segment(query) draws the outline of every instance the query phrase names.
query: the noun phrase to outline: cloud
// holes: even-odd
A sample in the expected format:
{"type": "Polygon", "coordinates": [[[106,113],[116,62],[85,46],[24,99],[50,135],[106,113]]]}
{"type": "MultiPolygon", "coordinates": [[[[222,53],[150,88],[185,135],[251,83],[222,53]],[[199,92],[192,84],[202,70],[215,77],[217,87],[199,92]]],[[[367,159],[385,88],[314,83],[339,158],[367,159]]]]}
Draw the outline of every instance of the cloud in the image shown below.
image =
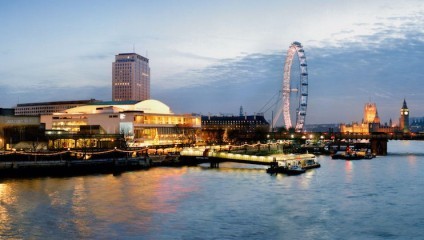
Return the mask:
{"type": "Polygon", "coordinates": [[[217,58],[206,56],[196,54],[188,52],[176,51],[171,51],[177,56],[181,56],[179,57],[194,59],[194,60],[207,61],[213,62],[218,60],[217,58]]]}
{"type": "Polygon", "coordinates": [[[73,87],[75,88],[67,87],[66,88],[53,86],[38,86],[35,88],[30,87],[26,88],[15,88],[8,86],[4,87],[2,90],[5,94],[0,95],[0,101],[2,104],[0,107],[7,108],[16,106],[17,103],[23,103],[42,102],[55,101],[78,100],[84,100],[94,98],[100,100],[111,100],[111,92],[110,87],[100,87],[96,86],[88,87],[80,88],[82,87],[73,87]]]}
{"type": "MultiPolygon", "coordinates": [[[[424,13],[418,10],[407,16],[398,16],[378,19],[377,23],[359,22],[331,35],[329,39],[300,40],[304,45],[308,62],[309,78],[309,95],[307,123],[315,123],[360,121],[363,104],[370,100],[377,103],[382,118],[397,117],[400,103],[406,98],[412,114],[424,115],[422,90],[424,45],[424,13]]],[[[152,61],[152,96],[167,103],[175,112],[226,113],[237,113],[241,104],[249,115],[258,112],[282,88],[283,66],[287,49],[275,49],[259,52],[242,52],[249,48],[241,48],[238,57],[219,59],[207,54],[214,51],[213,47],[209,51],[198,53],[188,46],[182,50],[159,49],[163,61],[152,61]]],[[[97,99],[110,100],[110,65],[114,55],[110,50],[110,43],[84,54],[80,52],[69,59],[59,56],[49,70],[53,69],[58,73],[44,73],[39,71],[48,61],[38,62],[38,59],[28,66],[29,71],[25,73],[17,71],[21,66],[7,71],[0,68],[0,78],[2,82],[2,94],[0,98],[2,106],[10,106],[17,102],[29,102],[96,98],[97,99]],[[25,80],[24,84],[19,84],[17,79],[25,80]],[[103,74],[93,74],[93,69],[103,74]]],[[[190,42],[183,38],[182,42],[197,43],[201,40],[190,42]]],[[[221,46],[234,46],[228,43],[221,46]]],[[[246,44],[250,39],[243,39],[246,44]]],[[[161,58],[153,55],[152,59],[161,58]]],[[[8,54],[3,50],[2,55],[8,54]]]]}
{"type": "Polygon", "coordinates": [[[97,54],[87,55],[83,55],[79,57],[82,60],[96,60],[94,61],[98,60],[100,61],[104,60],[111,59],[111,55],[110,54],[98,53],[97,54]]]}
{"type": "Polygon", "coordinates": [[[270,74],[274,75],[276,72],[272,70],[276,68],[281,68],[284,60],[283,54],[280,52],[275,53],[264,53],[262,54],[256,53],[233,59],[224,59],[216,63],[204,68],[192,69],[176,75],[172,78],[172,83],[161,87],[167,89],[176,89],[198,87],[219,87],[237,84],[243,84],[252,81],[265,81],[265,78],[269,78],[270,74]]]}
{"type": "MultiPolygon", "coordinates": [[[[406,98],[413,114],[417,116],[424,115],[424,97],[421,93],[424,71],[422,67],[424,47],[424,34],[420,27],[424,24],[424,18],[422,14],[411,17],[405,17],[386,20],[371,26],[375,32],[368,34],[357,35],[327,46],[322,42],[311,47],[304,45],[308,62],[309,78],[309,99],[307,121],[311,123],[342,122],[361,121],[363,105],[369,101],[376,102],[383,120],[391,118],[397,119],[401,102],[406,98]]],[[[167,100],[179,110],[197,112],[229,112],[236,113],[241,104],[247,112],[257,112],[277,92],[281,89],[282,72],[286,49],[274,52],[250,54],[232,59],[225,59],[216,64],[204,68],[189,70],[174,78],[175,86],[159,89],[154,93],[167,100]]],[[[346,30],[339,35],[350,34],[352,31],[346,30]]]]}

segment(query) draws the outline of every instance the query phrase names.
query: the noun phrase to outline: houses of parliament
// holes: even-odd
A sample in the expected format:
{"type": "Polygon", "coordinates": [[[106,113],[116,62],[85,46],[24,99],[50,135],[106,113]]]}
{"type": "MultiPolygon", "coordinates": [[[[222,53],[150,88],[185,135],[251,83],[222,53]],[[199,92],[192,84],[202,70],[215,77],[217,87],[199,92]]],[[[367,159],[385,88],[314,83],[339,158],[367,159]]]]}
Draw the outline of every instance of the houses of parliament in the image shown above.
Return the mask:
{"type": "Polygon", "coordinates": [[[382,125],[378,112],[377,107],[375,103],[366,103],[364,107],[364,117],[361,123],[354,122],[351,124],[340,124],[340,132],[359,133],[366,134],[375,132],[392,133],[406,133],[410,132],[409,125],[409,110],[407,106],[406,100],[404,100],[400,112],[399,124],[397,125],[393,124],[391,118],[388,124],[382,125]]]}

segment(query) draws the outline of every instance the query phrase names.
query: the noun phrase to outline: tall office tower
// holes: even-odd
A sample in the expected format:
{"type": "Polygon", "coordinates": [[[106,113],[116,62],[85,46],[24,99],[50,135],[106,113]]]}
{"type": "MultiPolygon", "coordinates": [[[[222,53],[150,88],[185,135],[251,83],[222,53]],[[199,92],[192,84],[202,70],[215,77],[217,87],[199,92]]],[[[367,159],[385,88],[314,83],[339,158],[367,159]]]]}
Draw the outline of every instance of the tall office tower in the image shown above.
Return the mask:
{"type": "Polygon", "coordinates": [[[400,111],[400,115],[399,125],[401,131],[405,133],[408,133],[409,131],[409,110],[406,103],[406,100],[404,99],[403,105],[400,111]]]}
{"type": "Polygon", "coordinates": [[[115,62],[112,63],[112,95],[113,101],[122,101],[133,100],[140,101],[150,99],[150,74],[149,59],[135,53],[121,53],[115,56],[115,62]]]}

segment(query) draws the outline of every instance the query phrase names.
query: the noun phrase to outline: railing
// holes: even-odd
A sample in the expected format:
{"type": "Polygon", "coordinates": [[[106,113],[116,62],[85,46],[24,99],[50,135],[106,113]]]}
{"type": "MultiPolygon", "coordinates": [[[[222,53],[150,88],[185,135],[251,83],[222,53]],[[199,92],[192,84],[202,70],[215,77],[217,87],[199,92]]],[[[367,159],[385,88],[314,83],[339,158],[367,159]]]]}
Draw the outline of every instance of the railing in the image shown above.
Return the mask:
{"type": "Polygon", "coordinates": [[[316,158],[313,154],[276,154],[268,156],[260,156],[243,154],[233,153],[224,152],[210,151],[206,148],[184,148],[180,153],[181,156],[198,157],[208,157],[224,159],[233,160],[240,162],[244,161],[249,162],[264,163],[269,164],[275,161],[297,161],[316,158]]]}
{"type": "Polygon", "coordinates": [[[145,154],[145,150],[124,150],[116,148],[102,151],[82,151],[70,150],[54,152],[30,152],[14,150],[8,151],[0,151],[0,161],[7,159],[8,160],[14,160],[37,161],[45,160],[47,161],[67,159],[67,158],[74,159],[83,159],[87,160],[91,158],[96,156],[101,157],[101,156],[116,157],[121,157],[122,154],[128,157],[133,156],[141,155],[145,154]]]}
{"type": "Polygon", "coordinates": [[[251,155],[239,154],[220,152],[211,152],[207,155],[210,157],[212,157],[224,159],[231,159],[236,160],[249,162],[253,162],[270,163],[274,161],[274,158],[276,161],[276,158],[271,156],[259,156],[251,155]]]}
{"type": "Polygon", "coordinates": [[[424,133],[408,133],[394,132],[390,133],[380,132],[365,133],[333,132],[316,132],[294,133],[290,133],[286,132],[278,133],[274,132],[268,134],[274,139],[288,140],[311,139],[331,140],[350,139],[359,139],[357,140],[363,139],[367,140],[372,139],[377,139],[400,140],[424,140],[424,133]]]}

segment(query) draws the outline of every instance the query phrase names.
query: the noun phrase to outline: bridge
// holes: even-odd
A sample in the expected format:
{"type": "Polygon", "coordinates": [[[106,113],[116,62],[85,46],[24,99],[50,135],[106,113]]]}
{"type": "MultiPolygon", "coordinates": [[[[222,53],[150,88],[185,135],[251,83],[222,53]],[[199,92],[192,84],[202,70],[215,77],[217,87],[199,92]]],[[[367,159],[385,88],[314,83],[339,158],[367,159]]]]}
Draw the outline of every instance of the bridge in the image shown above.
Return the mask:
{"type": "Polygon", "coordinates": [[[314,132],[292,133],[284,132],[282,133],[269,133],[273,135],[269,135],[272,139],[291,140],[296,140],[300,141],[305,140],[331,140],[337,142],[345,140],[345,141],[360,140],[369,140],[372,153],[378,155],[387,155],[387,142],[390,140],[424,140],[424,133],[386,133],[382,132],[360,133],[353,133],[345,132],[347,133],[335,132],[314,132]]]}

